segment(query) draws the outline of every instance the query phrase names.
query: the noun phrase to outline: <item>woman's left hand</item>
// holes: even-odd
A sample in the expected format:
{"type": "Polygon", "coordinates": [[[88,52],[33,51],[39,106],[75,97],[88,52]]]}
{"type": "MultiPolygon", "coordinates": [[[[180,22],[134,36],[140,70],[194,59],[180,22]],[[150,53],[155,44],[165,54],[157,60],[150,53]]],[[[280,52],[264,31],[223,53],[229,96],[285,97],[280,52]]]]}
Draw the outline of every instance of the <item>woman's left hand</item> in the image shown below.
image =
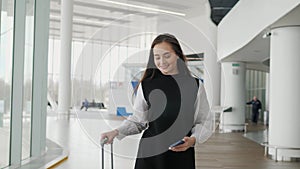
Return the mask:
{"type": "Polygon", "coordinates": [[[189,148],[193,146],[193,144],[194,146],[196,141],[195,137],[184,137],[183,139],[185,143],[182,144],[174,147],[169,150],[171,150],[176,152],[185,151],[189,148]]]}

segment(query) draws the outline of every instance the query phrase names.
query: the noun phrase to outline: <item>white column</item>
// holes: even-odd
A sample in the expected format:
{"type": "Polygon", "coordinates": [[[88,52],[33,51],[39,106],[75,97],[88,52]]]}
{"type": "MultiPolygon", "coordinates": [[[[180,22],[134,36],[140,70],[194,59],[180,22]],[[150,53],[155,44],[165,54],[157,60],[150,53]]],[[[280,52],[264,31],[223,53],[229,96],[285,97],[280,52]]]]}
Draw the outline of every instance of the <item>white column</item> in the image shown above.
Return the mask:
{"type": "Polygon", "coordinates": [[[69,112],[71,93],[71,58],[72,30],[73,8],[73,0],[62,0],[61,5],[61,48],[60,65],[59,84],[58,105],[58,112],[64,114],[64,113],[68,114],[69,112]]]}
{"type": "Polygon", "coordinates": [[[223,131],[228,132],[236,130],[240,131],[244,130],[245,116],[245,102],[246,104],[245,98],[246,94],[245,85],[245,64],[241,62],[226,62],[222,63],[222,82],[221,88],[222,92],[221,103],[222,106],[228,106],[232,107],[232,111],[230,112],[225,112],[223,113],[223,117],[221,117],[221,122],[220,127],[223,131]]]}
{"type": "MultiPolygon", "coordinates": [[[[299,105],[300,101],[300,78],[299,74],[300,70],[300,50],[299,46],[300,42],[300,26],[285,26],[272,29],[270,52],[270,113],[269,136],[269,144],[279,146],[300,148],[300,125],[299,121],[300,117],[300,109],[299,105]]],[[[278,160],[290,161],[290,157],[300,157],[300,150],[278,150],[278,160]]],[[[274,156],[275,151],[271,148],[268,153],[274,156]]]]}

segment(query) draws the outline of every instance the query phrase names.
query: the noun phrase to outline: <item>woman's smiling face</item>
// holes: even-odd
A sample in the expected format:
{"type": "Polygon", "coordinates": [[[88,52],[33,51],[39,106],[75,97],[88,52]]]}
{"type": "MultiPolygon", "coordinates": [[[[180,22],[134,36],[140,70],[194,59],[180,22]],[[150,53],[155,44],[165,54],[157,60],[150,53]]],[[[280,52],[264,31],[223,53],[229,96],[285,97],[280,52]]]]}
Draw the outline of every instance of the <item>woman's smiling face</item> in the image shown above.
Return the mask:
{"type": "Polygon", "coordinates": [[[154,62],[157,68],[160,70],[162,74],[167,75],[171,75],[178,74],[177,61],[178,57],[175,53],[170,44],[166,42],[162,42],[155,45],[153,49],[154,58],[154,62]]]}

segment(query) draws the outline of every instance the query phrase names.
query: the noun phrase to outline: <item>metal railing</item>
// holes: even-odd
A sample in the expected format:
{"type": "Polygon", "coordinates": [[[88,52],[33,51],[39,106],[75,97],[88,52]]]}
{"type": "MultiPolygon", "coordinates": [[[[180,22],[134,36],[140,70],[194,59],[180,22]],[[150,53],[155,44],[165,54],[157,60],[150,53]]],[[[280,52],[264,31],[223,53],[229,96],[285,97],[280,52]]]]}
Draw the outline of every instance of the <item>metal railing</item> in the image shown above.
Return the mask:
{"type": "Polygon", "coordinates": [[[221,126],[222,128],[222,132],[225,132],[225,126],[244,126],[244,133],[248,132],[247,131],[247,129],[248,123],[238,124],[225,124],[224,119],[224,113],[228,112],[232,112],[232,107],[230,106],[214,106],[211,111],[213,112],[213,132],[215,132],[218,125],[219,129],[220,132],[221,130],[221,126]],[[216,115],[220,116],[219,117],[219,124],[218,122],[216,126],[216,115]]]}
{"type": "Polygon", "coordinates": [[[268,152],[269,148],[274,148],[275,152],[274,156],[275,160],[275,162],[279,161],[277,159],[278,149],[293,150],[300,150],[300,148],[292,147],[288,147],[273,145],[269,145],[268,142],[264,142],[260,144],[265,147],[264,152],[264,156],[268,156],[268,152]]]}

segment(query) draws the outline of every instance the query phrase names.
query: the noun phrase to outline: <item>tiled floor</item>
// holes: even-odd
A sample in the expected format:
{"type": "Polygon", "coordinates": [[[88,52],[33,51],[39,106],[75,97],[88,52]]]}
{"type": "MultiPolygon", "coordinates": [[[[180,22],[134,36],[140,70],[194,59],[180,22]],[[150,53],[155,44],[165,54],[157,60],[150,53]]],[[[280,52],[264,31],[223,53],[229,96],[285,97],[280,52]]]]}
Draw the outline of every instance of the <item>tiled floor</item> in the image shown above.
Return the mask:
{"type": "MultiPolygon", "coordinates": [[[[66,148],[69,152],[69,158],[64,162],[55,168],[62,169],[80,169],[84,168],[91,169],[97,169],[101,168],[101,153],[99,145],[99,138],[101,133],[115,127],[123,120],[107,113],[96,110],[92,111],[74,113],[69,119],[64,117],[48,116],[47,137],[58,144],[66,148]]],[[[196,147],[196,161],[197,169],[300,169],[300,162],[275,162],[263,156],[263,147],[254,141],[261,142],[266,138],[266,132],[264,127],[258,126],[251,128],[251,125],[249,131],[245,136],[251,139],[244,138],[243,133],[215,133],[207,143],[196,147]]],[[[136,135],[125,138],[122,141],[116,140],[114,144],[114,161],[115,169],[129,169],[133,168],[135,156],[140,135],[136,135]]],[[[105,168],[109,168],[110,162],[110,158],[109,153],[110,147],[106,145],[106,155],[105,162],[108,166],[105,168]]]]}

